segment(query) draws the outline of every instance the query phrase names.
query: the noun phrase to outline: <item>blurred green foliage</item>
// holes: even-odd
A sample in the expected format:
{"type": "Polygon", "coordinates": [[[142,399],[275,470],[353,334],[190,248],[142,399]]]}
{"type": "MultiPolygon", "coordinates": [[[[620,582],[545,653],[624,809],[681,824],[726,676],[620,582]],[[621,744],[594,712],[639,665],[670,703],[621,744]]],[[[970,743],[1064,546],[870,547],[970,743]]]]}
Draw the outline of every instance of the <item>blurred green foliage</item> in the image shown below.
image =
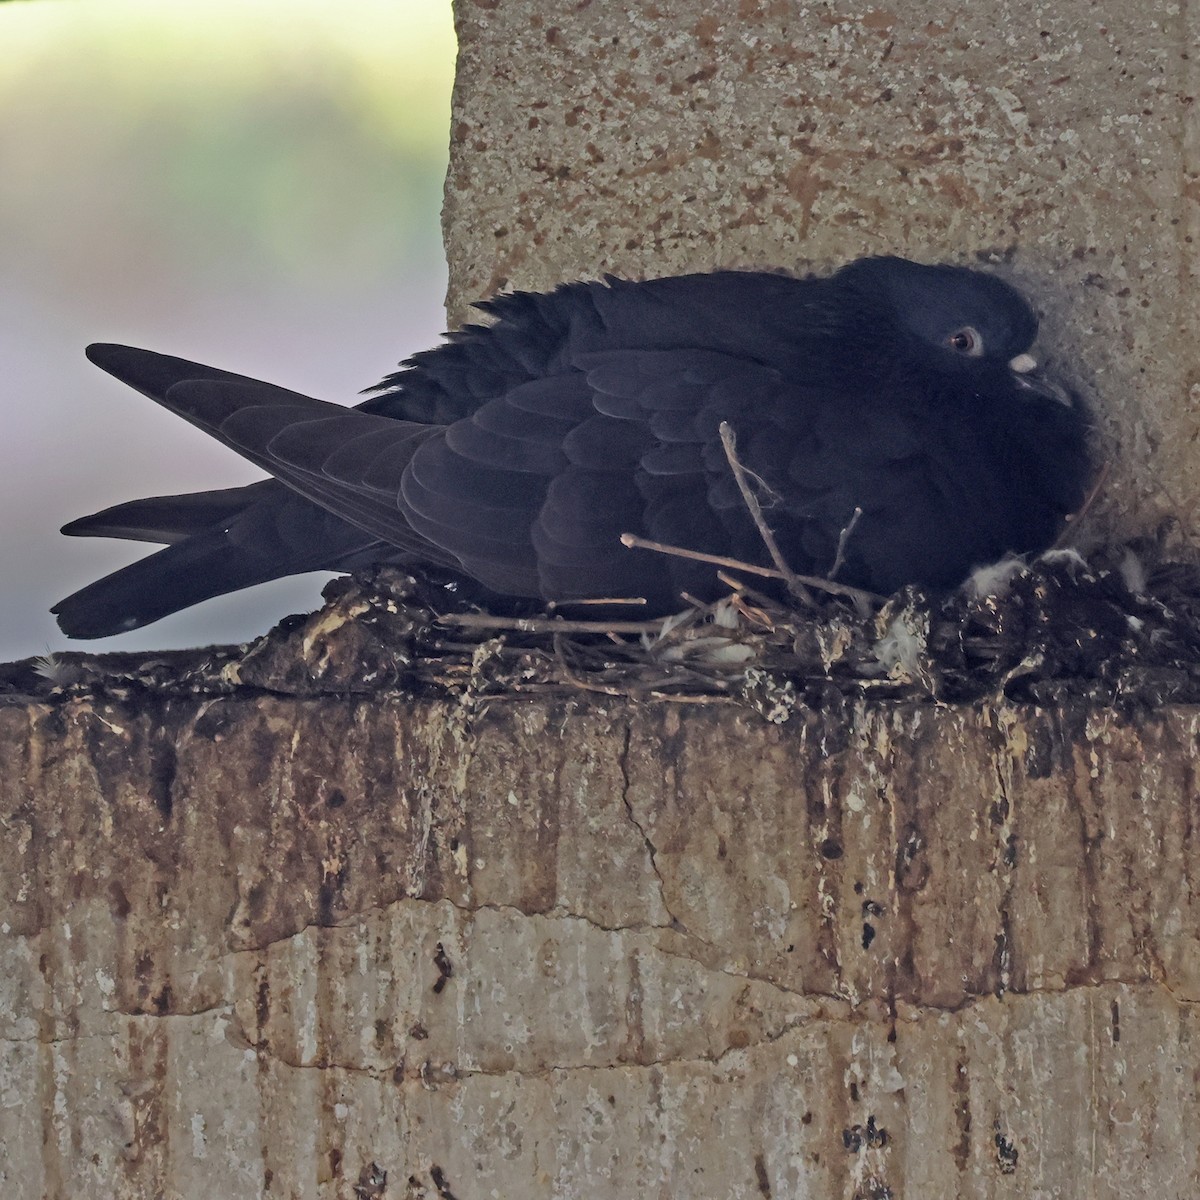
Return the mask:
{"type": "MultiPolygon", "coordinates": [[[[43,0],[6,9],[0,20],[0,202],[3,243],[20,246],[22,260],[105,269],[141,257],[170,258],[203,284],[216,242],[231,248],[235,272],[267,270],[294,281],[371,286],[441,252],[437,234],[447,151],[454,43],[448,0],[186,0],[43,0]]],[[[231,267],[222,259],[221,282],[228,287],[231,267]]]]}

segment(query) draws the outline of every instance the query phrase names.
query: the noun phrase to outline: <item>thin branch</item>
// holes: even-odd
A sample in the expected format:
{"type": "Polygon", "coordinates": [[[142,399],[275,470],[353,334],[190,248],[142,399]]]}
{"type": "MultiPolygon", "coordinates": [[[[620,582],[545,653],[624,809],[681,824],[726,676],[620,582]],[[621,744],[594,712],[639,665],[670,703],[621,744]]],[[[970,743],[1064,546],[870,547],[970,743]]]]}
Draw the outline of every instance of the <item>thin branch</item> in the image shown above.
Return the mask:
{"type": "Polygon", "coordinates": [[[828,574],[830,580],[834,579],[844,562],[844,553],[847,542],[850,536],[863,514],[861,506],[856,506],[849,522],[840,532],[834,560],[828,574]]]}
{"type": "Polygon", "coordinates": [[[763,593],[752,587],[746,582],[719,570],[716,575],[719,580],[734,591],[747,597],[757,605],[767,608],[777,608],[777,602],[763,593]]]}
{"type": "MultiPolygon", "coordinates": [[[[640,548],[711,564],[736,571],[744,572],[767,578],[784,579],[783,573],[772,568],[761,567],[724,556],[712,555],[643,538],[631,533],[623,533],[620,539],[623,545],[632,548],[640,548]]],[[[808,575],[795,575],[796,580],[807,587],[853,600],[857,604],[883,604],[887,598],[863,589],[808,575]]]]}
{"type": "Polygon", "coordinates": [[[625,695],[625,691],[601,684],[592,683],[579,677],[567,662],[562,637],[556,633],[553,639],[554,656],[561,672],[569,683],[583,690],[618,697],[625,695]]]}
{"type": "Polygon", "coordinates": [[[652,633],[661,628],[662,620],[632,621],[601,621],[569,620],[561,618],[514,618],[495,616],[483,613],[446,613],[435,618],[439,624],[456,626],[469,629],[502,630],[533,634],[548,633],[624,633],[631,634],[652,633]]]}
{"type": "Polygon", "coordinates": [[[630,606],[644,606],[648,603],[645,597],[600,597],[565,601],[551,601],[547,603],[547,611],[552,612],[558,608],[568,605],[574,606],[599,605],[630,606]]]}
{"type": "Polygon", "coordinates": [[[760,504],[749,484],[746,470],[736,455],[736,435],[728,422],[721,421],[719,431],[723,448],[736,482],[747,508],[774,563],[791,594],[809,607],[815,607],[815,599],[790,568],[780,551],[774,537],[763,516],[760,504]]]}
{"type": "Polygon", "coordinates": [[[623,533],[619,539],[625,547],[646,549],[656,552],[742,571],[769,578],[782,579],[782,573],[772,568],[767,568],[747,563],[724,556],[714,555],[647,539],[631,533],[623,533]]]}
{"type": "Polygon", "coordinates": [[[771,633],[777,628],[772,615],[784,615],[776,601],[724,572],[718,571],[718,579],[732,589],[731,600],[742,618],[762,627],[771,633]]]}
{"type": "Polygon", "coordinates": [[[1054,550],[1059,549],[1066,545],[1075,528],[1086,515],[1095,502],[1103,487],[1111,470],[1112,465],[1111,461],[1106,461],[1101,466],[1097,474],[1095,482],[1077,511],[1066,516],[1062,530],[1050,549],[1054,550]]]}

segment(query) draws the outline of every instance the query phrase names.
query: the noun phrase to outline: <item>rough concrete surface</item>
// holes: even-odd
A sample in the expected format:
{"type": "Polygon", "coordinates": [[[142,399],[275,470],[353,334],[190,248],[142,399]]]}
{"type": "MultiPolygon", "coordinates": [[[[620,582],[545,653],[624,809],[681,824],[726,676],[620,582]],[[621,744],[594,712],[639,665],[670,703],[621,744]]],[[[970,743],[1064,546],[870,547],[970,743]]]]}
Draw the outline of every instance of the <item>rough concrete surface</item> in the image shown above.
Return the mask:
{"type": "Polygon", "coordinates": [[[390,699],[289,699],[255,696],[126,704],[94,699],[0,709],[0,831],[7,858],[0,884],[0,1192],[5,1196],[801,1197],[1190,1195],[1200,1172],[1192,1130],[1200,1119],[1200,901],[1196,895],[1195,709],[1167,710],[1136,722],[1102,712],[883,705],[795,717],[781,728],[730,710],[602,703],[499,705],[471,717],[453,703],[390,699]]]}
{"type": "Polygon", "coordinates": [[[457,0],[461,53],[447,200],[452,312],[461,319],[467,301],[504,287],[537,287],[609,271],[638,277],[729,265],[824,270],[865,253],[899,253],[926,261],[994,262],[1043,309],[1046,356],[1094,402],[1113,467],[1090,533],[1128,535],[1174,515],[1192,538],[1200,525],[1200,306],[1196,303],[1200,222],[1199,9],[1169,0],[1130,5],[1092,0],[1017,0],[945,8],[921,3],[799,3],[789,0],[635,0],[547,5],[539,0],[457,0]]]}

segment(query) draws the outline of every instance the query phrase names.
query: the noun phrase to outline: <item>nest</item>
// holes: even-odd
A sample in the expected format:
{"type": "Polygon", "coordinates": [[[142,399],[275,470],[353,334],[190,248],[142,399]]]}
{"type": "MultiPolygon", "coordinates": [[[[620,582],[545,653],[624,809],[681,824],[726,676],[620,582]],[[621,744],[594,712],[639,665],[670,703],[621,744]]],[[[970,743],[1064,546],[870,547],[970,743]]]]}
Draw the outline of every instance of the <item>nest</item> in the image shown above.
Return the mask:
{"type": "Polygon", "coordinates": [[[215,695],[253,690],[296,695],[415,695],[454,698],[469,707],[595,693],[636,702],[741,706],[779,723],[796,711],[856,698],[945,704],[996,701],[1052,705],[1081,700],[1098,706],[1200,702],[1200,570],[1177,563],[1148,565],[1145,546],[1087,562],[1074,551],[1053,551],[1030,565],[1016,559],[980,574],[952,595],[932,595],[910,587],[884,600],[822,581],[805,602],[772,598],[727,567],[718,569],[729,593],[711,604],[692,601],[677,615],[654,620],[586,619],[549,612],[528,616],[495,616],[457,602],[454,586],[385,567],[333,581],[326,589],[327,604],[313,615],[293,617],[248,646],[154,655],[56,655],[3,669],[0,686],[9,699],[97,694],[131,697],[138,692],[215,695]]]}
{"type": "MultiPolygon", "coordinates": [[[[811,578],[791,572],[775,544],[757,498],[770,488],[740,464],[731,429],[721,426],[722,443],[742,497],[775,567],[767,568],[624,535],[624,544],[709,563],[728,594],[707,604],[685,595],[679,614],[653,620],[624,619],[638,607],[635,600],[608,599],[573,609],[607,614],[599,620],[551,611],[518,616],[483,613],[460,600],[455,582],[381,567],[329,584],[324,608],[306,617],[291,617],[250,645],[159,655],[55,655],[0,669],[0,701],[95,693],[131,697],[135,692],[220,695],[248,689],[294,695],[416,694],[455,698],[465,706],[596,693],[644,703],[739,705],[781,723],[793,713],[855,698],[948,704],[999,701],[1036,704],[1153,705],[1200,702],[1200,569],[1164,560],[1161,538],[1083,559],[1075,550],[1053,549],[1033,563],[1014,558],[978,572],[949,596],[909,587],[886,599],[835,581],[860,514],[857,509],[842,533],[828,578],[811,578]]],[[[1105,477],[1103,471],[1070,528],[1087,512],[1105,477]]]]}

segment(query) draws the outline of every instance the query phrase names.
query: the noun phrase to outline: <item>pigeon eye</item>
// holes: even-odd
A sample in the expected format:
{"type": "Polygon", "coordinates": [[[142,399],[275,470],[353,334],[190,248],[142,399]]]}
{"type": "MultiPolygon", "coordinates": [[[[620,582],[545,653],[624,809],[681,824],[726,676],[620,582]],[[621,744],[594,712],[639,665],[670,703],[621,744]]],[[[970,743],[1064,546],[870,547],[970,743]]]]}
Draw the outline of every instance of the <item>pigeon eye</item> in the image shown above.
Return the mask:
{"type": "Polygon", "coordinates": [[[983,353],[983,342],[979,333],[972,327],[965,327],[951,334],[947,340],[949,345],[956,351],[970,357],[980,357],[983,353]]]}

